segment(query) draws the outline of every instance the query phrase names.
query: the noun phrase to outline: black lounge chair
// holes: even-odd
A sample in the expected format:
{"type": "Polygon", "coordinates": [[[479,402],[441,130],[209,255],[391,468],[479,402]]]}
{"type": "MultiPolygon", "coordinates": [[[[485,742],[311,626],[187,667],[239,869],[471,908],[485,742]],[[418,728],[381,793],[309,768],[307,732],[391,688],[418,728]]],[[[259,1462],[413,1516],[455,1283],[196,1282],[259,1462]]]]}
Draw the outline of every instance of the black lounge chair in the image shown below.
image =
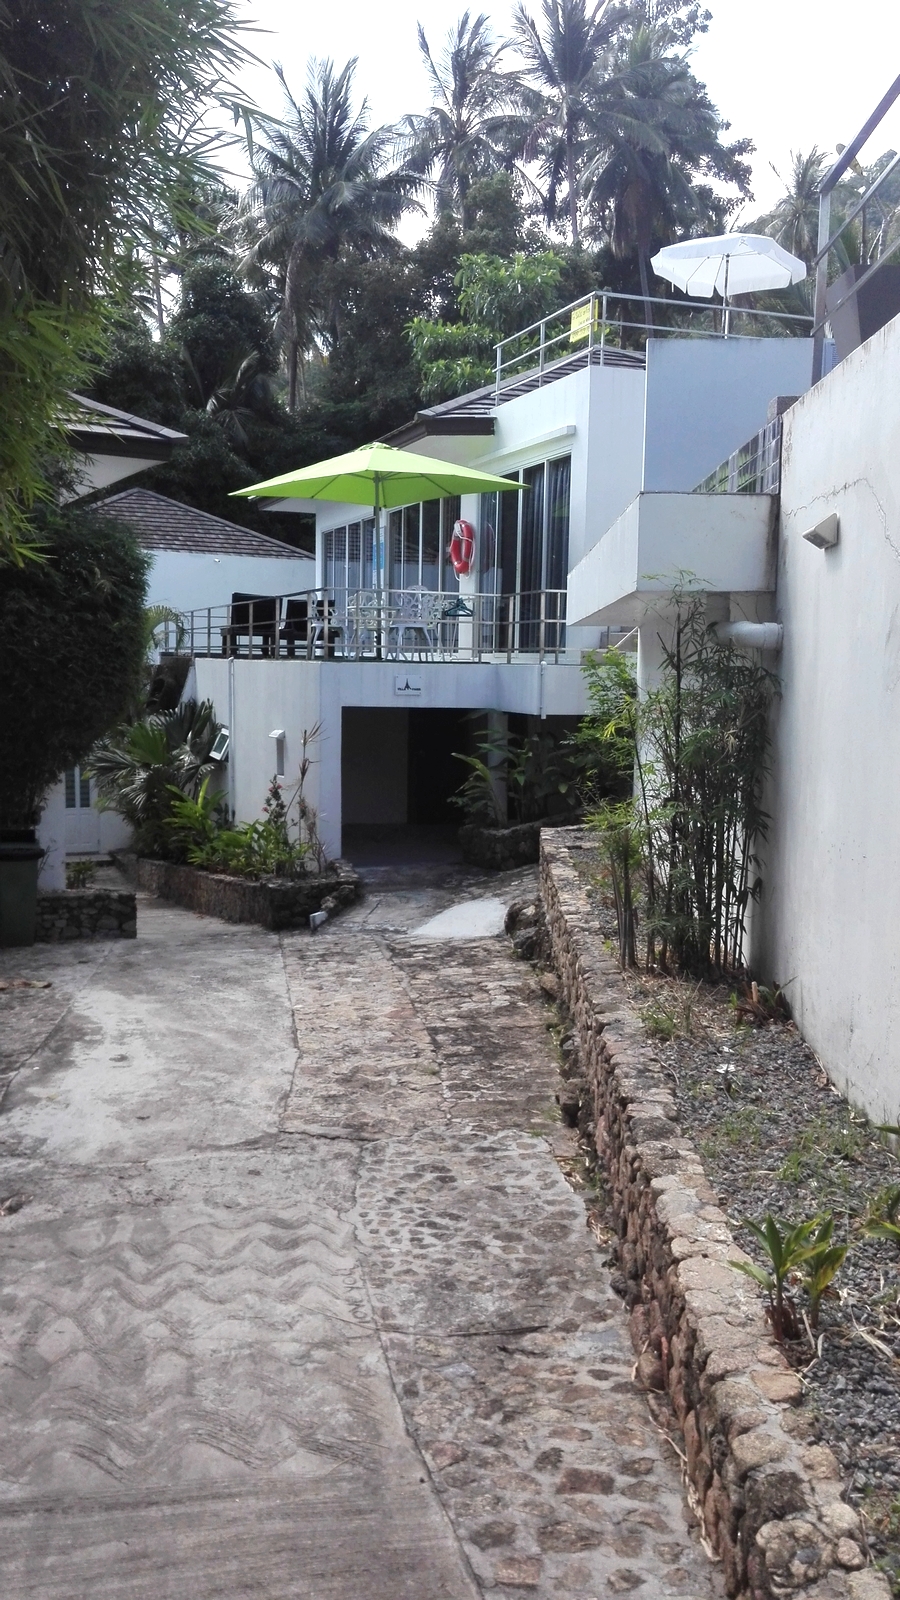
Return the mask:
{"type": "Polygon", "coordinates": [[[279,602],[277,597],[255,595],[236,592],[232,594],[228,623],[221,628],[222,654],[227,656],[239,654],[239,642],[241,638],[248,638],[248,654],[253,654],[253,639],[261,639],[261,655],[270,656],[276,653],[279,623],[279,602]]]}

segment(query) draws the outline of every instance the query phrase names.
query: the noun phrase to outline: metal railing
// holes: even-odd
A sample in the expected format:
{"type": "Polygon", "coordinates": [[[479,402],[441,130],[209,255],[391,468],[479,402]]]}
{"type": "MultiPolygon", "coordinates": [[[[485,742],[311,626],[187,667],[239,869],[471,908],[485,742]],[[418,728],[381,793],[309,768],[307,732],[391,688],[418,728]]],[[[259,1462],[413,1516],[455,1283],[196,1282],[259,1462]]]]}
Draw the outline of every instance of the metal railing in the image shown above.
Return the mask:
{"type": "Polygon", "coordinates": [[[872,277],[886,260],[900,248],[900,233],[884,246],[843,296],[829,307],[827,301],[829,256],[859,214],[865,219],[866,208],[900,161],[900,153],[893,158],[843,219],[835,231],[831,233],[831,196],[843,175],[856,163],[859,153],[900,95],[900,76],[898,76],[851,143],[843,149],[821,184],[819,198],[817,253],[814,259],[815,275],[813,383],[823,377],[826,324],[872,277]]]}
{"type": "Polygon", "coordinates": [[[760,336],[752,332],[734,333],[729,326],[730,319],[743,319],[742,328],[753,326],[745,319],[798,325],[797,334],[807,334],[813,319],[805,315],[731,306],[726,310],[709,302],[627,294],[614,291],[594,291],[495,345],[495,394],[499,399],[504,384],[532,373],[558,376],[562,361],[578,366],[592,361],[644,365],[643,347],[647,337],[676,336],[748,338],[760,336]],[[646,307],[661,307],[674,322],[655,322],[646,307]],[[645,307],[644,314],[636,316],[625,309],[632,306],[645,307]]]}
{"type": "Polygon", "coordinates": [[[263,659],[382,661],[450,661],[511,660],[522,657],[558,661],[566,655],[566,590],[548,589],[503,595],[442,593],[421,588],[348,590],[315,588],[288,595],[244,597],[229,604],[198,609],[185,614],[179,622],[162,623],[155,640],[161,654],[180,652],[199,657],[231,657],[263,659]]]}
{"type": "Polygon", "coordinates": [[[780,490],[781,463],[782,420],[780,414],[733,453],[697,485],[693,492],[700,494],[778,494],[780,490]]]}

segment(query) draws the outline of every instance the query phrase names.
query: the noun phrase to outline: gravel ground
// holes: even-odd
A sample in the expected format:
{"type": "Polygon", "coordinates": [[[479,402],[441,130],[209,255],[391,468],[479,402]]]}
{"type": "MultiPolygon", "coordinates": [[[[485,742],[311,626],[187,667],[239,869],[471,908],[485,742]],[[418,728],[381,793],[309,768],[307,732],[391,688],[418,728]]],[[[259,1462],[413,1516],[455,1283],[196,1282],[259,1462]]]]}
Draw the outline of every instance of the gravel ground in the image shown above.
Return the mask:
{"type": "MultiPolygon", "coordinates": [[[[900,1250],[890,1242],[863,1237],[862,1223],[881,1191],[900,1182],[900,1164],[868,1121],[839,1094],[793,1024],[785,1019],[751,1027],[736,1016],[733,988],[698,984],[640,972],[624,979],[658,1060],[672,1076],[682,1128],[694,1140],[741,1245],[762,1265],[768,1265],[742,1219],[762,1220],[768,1211],[788,1224],[832,1212],[835,1238],[852,1246],[834,1284],[834,1297],[823,1301],[817,1333],[785,1347],[805,1386],[803,1406],[810,1437],[830,1445],[845,1471],[846,1496],[862,1511],[874,1562],[890,1576],[896,1595],[900,1596],[900,1250]]],[[[597,862],[580,861],[604,937],[615,940],[615,917],[597,862]]]]}

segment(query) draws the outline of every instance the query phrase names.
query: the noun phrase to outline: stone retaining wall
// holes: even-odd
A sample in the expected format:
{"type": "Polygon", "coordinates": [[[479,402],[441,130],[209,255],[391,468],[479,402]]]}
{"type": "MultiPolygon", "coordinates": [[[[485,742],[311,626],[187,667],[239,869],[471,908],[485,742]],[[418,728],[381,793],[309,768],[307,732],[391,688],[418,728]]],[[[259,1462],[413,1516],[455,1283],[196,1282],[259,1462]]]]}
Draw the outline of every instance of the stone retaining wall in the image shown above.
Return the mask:
{"type": "Polygon", "coordinates": [[[137,930],[135,893],[97,888],[38,892],[35,937],[37,942],[57,942],[86,938],[135,938],[137,930]]]}
{"type": "Polygon", "coordinates": [[[259,882],[201,871],[196,868],[142,858],[132,859],[131,870],[140,889],[199,913],[238,923],[254,923],[274,931],[307,926],[310,914],[323,909],[332,912],[353,902],[360,893],[360,878],[345,861],[331,862],[323,875],[295,880],[259,882]]]}
{"type": "Polygon", "coordinates": [[[749,1280],[728,1266],[728,1259],[743,1259],[693,1146],[681,1134],[669,1085],[628,1002],[616,961],[604,951],[572,853],[584,847],[579,829],[544,831],[541,842],[541,892],[545,930],[565,1005],[571,1015],[582,1074],[593,1106],[594,1136],[611,1185],[620,1234],[619,1252],[641,1379],[648,1388],[667,1391],[684,1436],[686,1468],[706,1537],[723,1564],[728,1595],[760,1600],[789,1595],[805,1600],[890,1600],[888,1581],[865,1565],[858,1514],[842,1500],[839,1465],[829,1448],[804,1442],[802,1420],[794,1410],[802,1385],[768,1332],[760,1297],[749,1280]]]}

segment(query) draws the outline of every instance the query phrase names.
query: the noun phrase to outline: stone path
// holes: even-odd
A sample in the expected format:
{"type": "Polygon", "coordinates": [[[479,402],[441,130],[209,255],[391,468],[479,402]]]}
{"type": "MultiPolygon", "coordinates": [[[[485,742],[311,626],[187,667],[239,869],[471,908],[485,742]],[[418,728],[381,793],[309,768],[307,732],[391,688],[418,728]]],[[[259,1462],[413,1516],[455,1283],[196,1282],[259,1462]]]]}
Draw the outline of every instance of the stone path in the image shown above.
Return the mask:
{"type": "Polygon", "coordinates": [[[4,1600],[475,1600],[485,1594],[590,1600],[624,1592],[711,1600],[722,1591],[684,1517],[678,1469],[631,1382],[632,1352],[580,1199],[567,1187],[553,1154],[565,1139],[553,1117],[554,1064],[534,979],[499,939],[417,938],[413,930],[447,908],[448,896],[410,892],[371,899],[317,935],[283,938],[142,902],[138,942],[3,953],[0,972],[50,977],[53,987],[0,993],[0,1084],[10,1081],[0,1123],[0,1196],[25,1195],[21,1209],[0,1218],[0,1409],[0,1565],[4,1600]]]}

